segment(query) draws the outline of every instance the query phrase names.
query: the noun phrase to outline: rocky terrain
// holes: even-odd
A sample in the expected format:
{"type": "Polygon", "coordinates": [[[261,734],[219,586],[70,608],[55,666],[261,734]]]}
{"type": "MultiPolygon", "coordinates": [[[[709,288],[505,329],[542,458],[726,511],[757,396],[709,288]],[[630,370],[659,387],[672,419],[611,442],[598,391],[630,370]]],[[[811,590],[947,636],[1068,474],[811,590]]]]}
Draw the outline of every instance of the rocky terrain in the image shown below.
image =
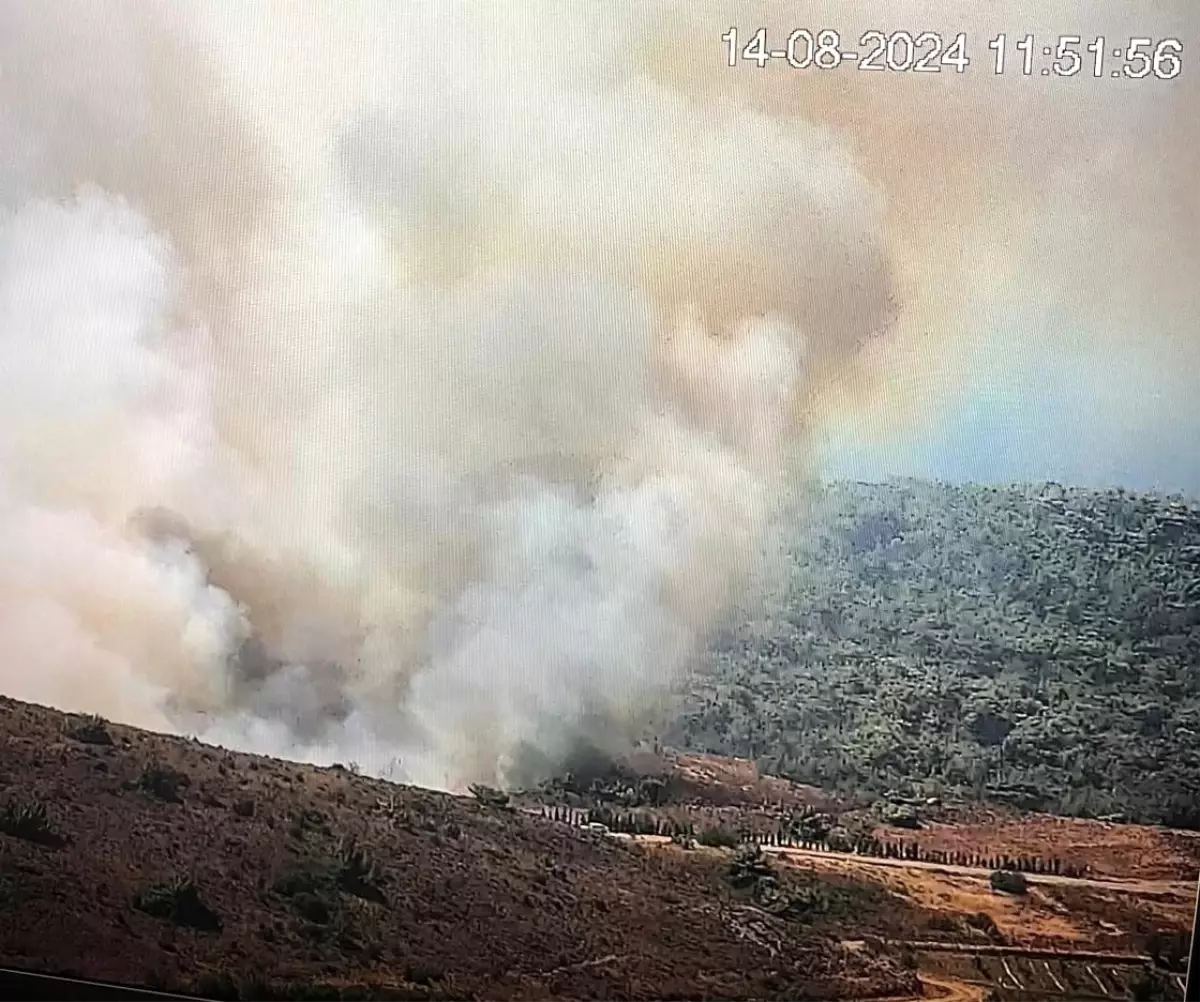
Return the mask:
{"type": "MultiPolygon", "coordinates": [[[[0,964],[112,981],[146,984],[213,997],[570,998],[863,998],[917,994],[919,980],[897,950],[848,951],[833,928],[772,913],[730,877],[728,854],[675,852],[621,842],[512,808],[398,786],[350,773],[251,756],[3,699],[0,709],[0,964]]],[[[827,891],[835,913],[886,907],[888,895],[871,885],[842,880],[827,891]]]]}
{"type": "Polygon", "coordinates": [[[1200,841],[1190,832],[941,802],[917,808],[837,796],[761,774],[750,761],[663,751],[510,795],[482,788],[463,798],[395,785],[337,766],[326,768],[267,759],[0,698],[0,965],[152,986],[212,998],[970,998],[1179,998],[1200,841]],[[1081,877],[1033,866],[1000,882],[989,867],[1001,860],[1026,863],[1052,855],[1081,877]],[[619,826],[661,832],[636,836],[598,828],[601,813],[619,826]]]}

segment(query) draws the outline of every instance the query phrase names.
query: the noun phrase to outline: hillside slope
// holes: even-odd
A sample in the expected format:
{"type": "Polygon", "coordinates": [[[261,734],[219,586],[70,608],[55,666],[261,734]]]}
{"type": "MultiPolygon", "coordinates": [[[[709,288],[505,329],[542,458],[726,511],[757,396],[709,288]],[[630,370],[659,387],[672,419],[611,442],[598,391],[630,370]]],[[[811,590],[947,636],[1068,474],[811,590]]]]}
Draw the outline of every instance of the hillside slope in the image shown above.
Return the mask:
{"type": "Polygon", "coordinates": [[[506,809],[321,768],[238,754],[188,741],[65,716],[52,710],[0,698],[0,964],[239,997],[310,997],[336,997],[345,985],[344,997],[486,998],[817,998],[913,995],[916,976],[888,956],[848,954],[830,939],[763,912],[731,887],[720,862],[700,854],[652,852],[506,809]]]}
{"type": "Polygon", "coordinates": [[[1115,815],[1184,827],[1200,825],[1200,504],[1184,499],[1047,486],[996,488],[902,481],[885,485],[839,484],[816,490],[805,518],[789,534],[790,563],[783,586],[733,616],[715,640],[707,668],[668,740],[685,748],[754,758],[768,772],[831,789],[983,797],[1031,809],[1091,816],[1115,815]]]}

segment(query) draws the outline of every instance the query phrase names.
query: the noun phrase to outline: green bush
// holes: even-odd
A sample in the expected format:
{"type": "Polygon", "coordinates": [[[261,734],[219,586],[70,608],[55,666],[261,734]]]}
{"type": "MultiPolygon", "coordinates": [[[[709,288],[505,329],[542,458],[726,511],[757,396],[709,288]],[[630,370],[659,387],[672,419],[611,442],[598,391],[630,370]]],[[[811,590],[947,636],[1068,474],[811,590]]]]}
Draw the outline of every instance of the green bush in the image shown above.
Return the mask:
{"type": "Polygon", "coordinates": [[[774,872],[758,846],[745,846],[738,851],[729,865],[728,872],[729,880],[734,887],[740,889],[752,886],[762,878],[774,878],[774,872]]]}

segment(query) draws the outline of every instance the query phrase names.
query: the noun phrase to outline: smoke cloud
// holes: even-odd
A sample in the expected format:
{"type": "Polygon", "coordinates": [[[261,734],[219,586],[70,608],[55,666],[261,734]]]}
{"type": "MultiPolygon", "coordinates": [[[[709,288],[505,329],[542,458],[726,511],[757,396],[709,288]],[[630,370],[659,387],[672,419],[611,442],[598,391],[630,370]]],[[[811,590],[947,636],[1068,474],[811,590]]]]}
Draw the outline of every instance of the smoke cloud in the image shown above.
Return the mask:
{"type": "MultiPolygon", "coordinates": [[[[1002,176],[1008,144],[985,134],[953,149],[909,135],[854,82],[837,95],[812,78],[768,85],[724,66],[721,17],[674,5],[503,5],[179,4],[13,0],[0,17],[0,228],[0,686],[9,695],[290,756],[348,760],[430,786],[519,781],[560,765],[581,741],[618,751],[655,721],[708,629],[740,585],[824,413],[889,396],[877,355],[922,334],[921,359],[960,357],[974,300],[1002,275],[1004,254],[978,217],[948,241],[921,200],[942,178],[964,205],[983,206],[987,179],[1002,176]],[[873,114],[912,159],[890,159],[852,121],[873,114]],[[997,268],[968,270],[963,249],[993,252],[997,268]]],[[[956,120],[975,123],[995,99],[964,85],[956,120]]],[[[938,91],[899,98],[928,118],[938,91]]],[[[1011,199],[1029,213],[1037,196],[1015,190],[1011,199]]]]}

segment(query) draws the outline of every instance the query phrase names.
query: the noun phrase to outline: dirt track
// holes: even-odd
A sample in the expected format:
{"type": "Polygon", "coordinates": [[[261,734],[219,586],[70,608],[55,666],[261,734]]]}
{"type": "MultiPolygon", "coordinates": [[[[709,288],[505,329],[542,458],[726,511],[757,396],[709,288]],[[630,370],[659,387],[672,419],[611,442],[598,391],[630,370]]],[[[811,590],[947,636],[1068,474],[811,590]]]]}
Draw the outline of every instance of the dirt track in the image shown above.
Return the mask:
{"type": "MultiPolygon", "coordinates": [[[[1157,896],[1194,898],[1197,889],[1194,880],[1173,881],[1105,878],[1080,878],[1048,874],[1027,874],[1026,879],[1031,886],[1047,885],[1070,886],[1103,890],[1112,890],[1146,896],[1157,896]]],[[[761,845],[763,852],[791,859],[815,858],[825,860],[853,861],[857,865],[887,867],[906,870],[923,870],[987,880],[992,871],[988,869],[940,863],[869,856],[783,846],[761,845]]],[[[671,840],[668,836],[645,835],[641,836],[619,836],[637,841],[658,844],[669,844],[671,840]]]]}
{"type": "Polygon", "coordinates": [[[926,992],[921,998],[920,1002],[925,1002],[929,999],[936,999],[940,1002],[981,1002],[985,997],[985,989],[981,986],[962,981],[934,977],[923,973],[920,977],[923,986],[935,989],[935,993],[926,992]]]}
{"type": "MultiPolygon", "coordinates": [[[[1054,885],[1113,890],[1149,896],[1177,896],[1192,897],[1195,893],[1195,881],[1162,881],[1080,878],[1046,874],[1025,874],[1029,885],[1054,885]]],[[[815,857],[829,859],[853,859],[858,865],[883,866],[904,869],[918,869],[987,879],[991,871],[987,869],[929,862],[866,856],[775,846],[762,846],[764,852],[779,854],[789,858],[815,857]]]]}
{"type": "Polygon", "coordinates": [[[905,996],[875,999],[871,1002],[929,1002],[934,999],[938,1002],[983,1002],[986,996],[985,987],[968,982],[920,973],[919,978],[925,990],[921,996],[905,996]]]}

